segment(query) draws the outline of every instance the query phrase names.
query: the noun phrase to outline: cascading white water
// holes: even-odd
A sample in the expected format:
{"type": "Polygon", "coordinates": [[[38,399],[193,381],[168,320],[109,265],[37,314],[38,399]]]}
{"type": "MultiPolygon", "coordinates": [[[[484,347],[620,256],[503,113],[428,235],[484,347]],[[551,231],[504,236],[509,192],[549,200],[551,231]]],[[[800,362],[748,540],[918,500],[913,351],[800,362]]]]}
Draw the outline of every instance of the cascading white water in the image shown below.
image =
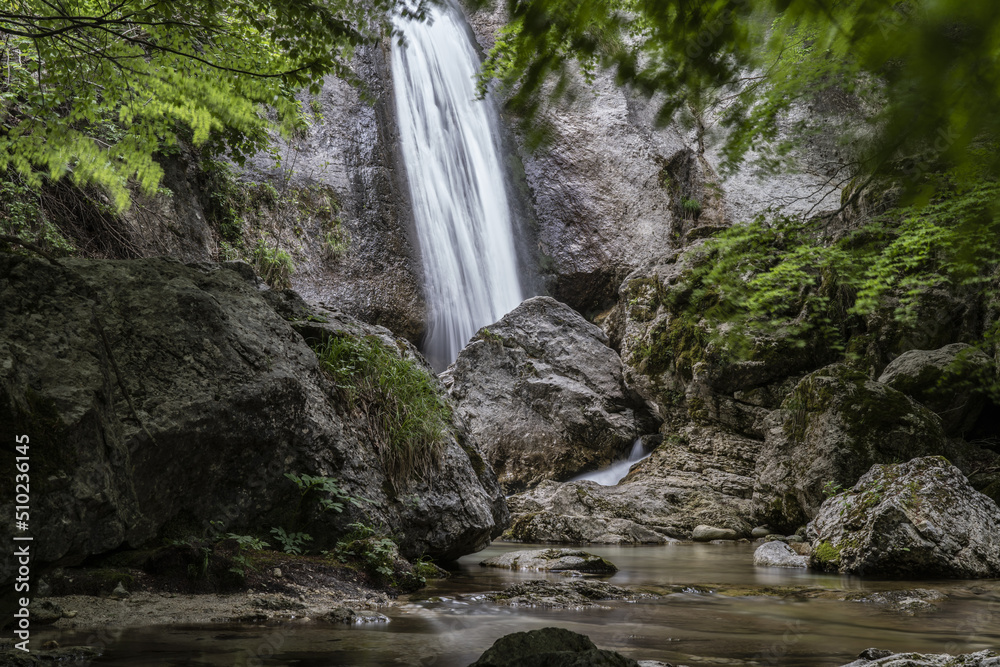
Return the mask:
{"type": "Polygon", "coordinates": [[[641,438],[636,440],[628,458],[623,460],[612,463],[609,467],[573,478],[569,481],[593,481],[601,485],[610,486],[615,486],[626,476],[633,465],[651,455],[644,452],[644,447],[641,438]]]}
{"type": "Polygon", "coordinates": [[[404,163],[406,168],[425,277],[426,293],[430,312],[424,352],[433,365],[440,369],[452,362],[478,328],[496,321],[519,304],[523,298],[518,275],[510,209],[503,175],[497,117],[491,102],[477,100],[474,77],[480,62],[455,8],[436,8],[428,21],[402,23],[406,46],[394,45],[392,54],[394,90],[404,163]]]}

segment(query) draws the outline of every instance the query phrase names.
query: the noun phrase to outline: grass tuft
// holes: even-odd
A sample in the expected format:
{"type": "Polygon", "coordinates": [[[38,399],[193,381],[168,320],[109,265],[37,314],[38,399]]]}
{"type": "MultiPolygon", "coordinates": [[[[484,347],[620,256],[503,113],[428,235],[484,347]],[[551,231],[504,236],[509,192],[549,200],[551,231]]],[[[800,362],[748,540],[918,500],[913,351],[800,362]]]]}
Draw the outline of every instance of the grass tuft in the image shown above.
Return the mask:
{"type": "Polygon", "coordinates": [[[323,369],[337,385],[337,390],[363,420],[381,461],[385,473],[394,486],[414,477],[426,479],[433,468],[444,443],[451,435],[451,409],[440,394],[430,374],[413,361],[399,356],[373,336],[359,337],[340,336],[331,338],[316,351],[323,369]]]}

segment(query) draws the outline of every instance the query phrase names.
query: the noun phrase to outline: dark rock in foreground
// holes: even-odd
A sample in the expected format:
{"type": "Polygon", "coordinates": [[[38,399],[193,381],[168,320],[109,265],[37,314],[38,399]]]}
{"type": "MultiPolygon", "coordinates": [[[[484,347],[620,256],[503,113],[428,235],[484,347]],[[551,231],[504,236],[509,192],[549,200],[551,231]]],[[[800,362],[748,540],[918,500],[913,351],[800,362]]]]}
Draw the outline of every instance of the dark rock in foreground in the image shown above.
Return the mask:
{"type": "Polygon", "coordinates": [[[471,667],[639,667],[639,663],[614,652],[598,649],[588,637],[560,628],[549,627],[527,632],[514,633],[500,638],[471,667]]]}
{"type": "Polygon", "coordinates": [[[508,552],[481,562],[482,566],[516,570],[539,571],[574,571],[583,573],[602,574],[611,574],[617,572],[618,568],[610,562],[598,556],[583,551],[566,549],[545,549],[543,550],[528,550],[508,552]]]}
{"type": "MultiPolygon", "coordinates": [[[[59,560],[69,564],[125,546],[135,547],[160,539],[202,535],[218,521],[226,532],[265,532],[272,526],[301,525],[322,549],[351,520],[383,525],[398,537],[403,555],[452,558],[481,549],[506,523],[506,507],[495,479],[460,423],[441,448],[432,478],[389,481],[377,449],[355,407],[336,393],[304,335],[296,331],[282,293],[259,290],[247,265],[186,265],[167,259],[119,261],[63,260],[63,267],[21,256],[0,253],[0,360],[0,422],[11,431],[30,435],[33,514],[53,519],[32,524],[35,567],[59,560]],[[334,476],[348,495],[370,499],[361,509],[347,503],[343,513],[311,511],[297,516],[303,494],[284,474],[334,476]]],[[[388,353],[416,359],[413,348],[384,329],[355,322],[353,329],[309,321],[324,336],[389,338],[388,353]]],[[[13,480],[13,455],[2,469],[13,480]]],[[[12,516],[13,495],[0,508],[12,516]]]]}
{"type": "Polygon", "coordinates": [[[991,650],[987,650],[965,655],[955,656],[944,654],[893,653],[887,650],[873,649],[868,649],[860,654],[859,659],[841,667],[1000,667],[1000,654],[991,650]]]}
{"type": "Polygon", "coordinates": [[[509,492],[530,488],[547,479],[566,480],[582,472],[602,468],[627,454],[638,434],[655,430],[655,424],[646,424],[640,413],[645,406],[625,388],[621,361],[603,332],[567,306],[546,296],[528,299],[496,323],[480,330],[445,376],[459,409],[497,474],[503,488],[509,492]]]}
{"type": "Polygon", "coordinates": [[[941,457],[924,457],[896,465],[876,465],[850,490],[827,500],[808,529],[813,537],[811,565],[818,568],[865,576],[899,578],[951,577],[964,578],[1000,577],[1000,508],[989,498],[974,490],[961,472],[941,457]]]}

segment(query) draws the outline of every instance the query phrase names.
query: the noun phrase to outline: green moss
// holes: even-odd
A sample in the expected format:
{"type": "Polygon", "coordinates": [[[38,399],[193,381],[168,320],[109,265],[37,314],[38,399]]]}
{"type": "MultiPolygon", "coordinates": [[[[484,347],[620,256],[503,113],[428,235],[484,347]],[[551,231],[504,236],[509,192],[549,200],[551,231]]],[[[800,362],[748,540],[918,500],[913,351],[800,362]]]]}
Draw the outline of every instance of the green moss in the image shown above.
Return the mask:
{"type": "Polygon", "coordinates": [[[534,534],[531,529],[535,518],[540,514],[536,512],[521,515],[515,518],[510,527],[504,534],[504,538],[519,541],[527,541],[533,538],[534,534]]]}
{"type": "Polygon", "coordinates": [[[813,566],[823,570],[834,571],[839,570],[840,560],[840,554],[843,547],[839,544],[835,546],[830,541],[824,541],[814,548],[811,555],[811,559],[813,566]]]}

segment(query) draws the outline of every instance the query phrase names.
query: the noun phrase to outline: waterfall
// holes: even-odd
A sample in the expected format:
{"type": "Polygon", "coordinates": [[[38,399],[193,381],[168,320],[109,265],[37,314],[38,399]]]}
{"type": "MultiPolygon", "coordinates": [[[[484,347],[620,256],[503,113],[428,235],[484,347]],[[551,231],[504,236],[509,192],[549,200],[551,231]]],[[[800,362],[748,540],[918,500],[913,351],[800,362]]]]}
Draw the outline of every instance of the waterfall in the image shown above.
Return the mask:
{"type": "Polygon", "coordinates": [[[438,370],[450,364],[479,328],[496,321],[523,301],[518,274],[510,210],[501,158],[498,115],[490,102],[477,100],[474,77],[480,62],[461,17],[453,7],[436,7],[427,21],[401,23],[407,46],[393,45],[392,64],[395,99],[404,163],[407,175],[423,267],[429,318],[423,352],[438,370]]]}
{"type": "Polygon", "coordinates": [[[644,453],[644,447],[641,438],[635,440],[633,447],[629,456],[625,459],[612,463],[609,467],[573,478],[569,481],[592,481],[605,486],[615,486],[626,476],[634,464],[646,458],[651,454],[644,453]]]}

